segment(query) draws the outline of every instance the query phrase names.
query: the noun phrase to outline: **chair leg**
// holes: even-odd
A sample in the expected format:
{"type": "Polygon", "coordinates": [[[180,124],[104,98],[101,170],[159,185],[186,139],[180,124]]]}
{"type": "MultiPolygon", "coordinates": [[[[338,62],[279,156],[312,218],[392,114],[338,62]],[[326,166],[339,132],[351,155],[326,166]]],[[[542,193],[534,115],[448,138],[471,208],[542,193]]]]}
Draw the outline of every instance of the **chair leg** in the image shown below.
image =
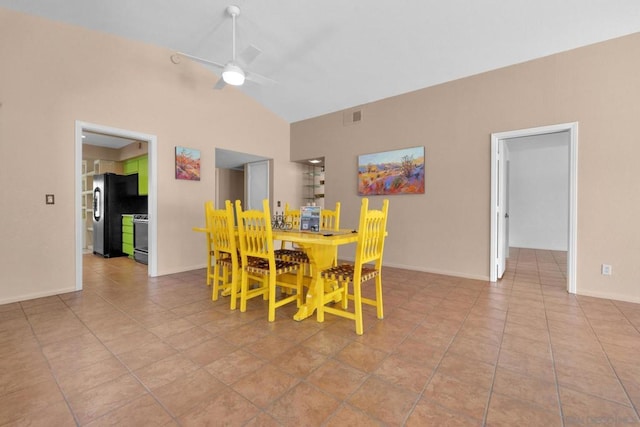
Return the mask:
{"type": "Polygon", "coordinates": [[[377,316],[378,319],[384,319],[383,310],[382,287],[382,279],[381,274],[378,274],[375,279],[376,302],[377,316]]]}
{"type": "Polygon", "coordinates": [[[297,294],[296,303],[298,309],[303,303],[303,283],[304,269],[302,265],[300,265],[297,271],[296,278],[296,292],[297,294]]]}
{"type": "Polygon", "coordinates": [[[245,313],[247,304],[248,282],[248,274],[244,268],[241,274],[240,295],[240,311],[245,313]]]}
{"type": "Polygon", "coordinates": [[[362,303],[361,284],[353,282],[354,294],[354,305],[356,329],[356,333],[359,335],[363,335],[363,318],[362,303]]]}
{"type": "Polygon", "coordinates": [[[234,311],[237,307],[238,289],[238,269],[234,266],[232,266],[231,277],[231,285],[230,299],[231,297],[230,305],[230,309],[234,311]]]}
{"type": "MultiPolygon", "coordinates": [[[[208,287],[212,284],[212,279],[211,264],[212,256],[210,251],[208,251],[207,258],[207,266],[206,281],[208,287]]],[[[215,276],[215,272],[214,270],[214,274],[215,276]]],[[[214,269],[215,271],[215,266],[214,269]]]]}
{"type": "Polygon", "coordinates": [[[220,282],[222,282],[222,286],[220,288],[220,295],[224,296],[228,296],[231,290],[230,287],[230,277],[231,275],[230,270],[228,264],[225,263],[222,268],[222,275],[220,279],[220,282]]]}
{"type": "MultiPolygon", "coordinates": [[[[217,262],[214,266],[213,272],[212,291],[212,298],[213,302],[218,300],[219,292],[219,283],[220,271],[220,267],[218,263],[217,262]]],[[[212,283],[209,283],[211,278],[208,274],[208,283],[206,284],[210,285],[212,283]]]]}
{"type": "Polygon", "coordinates": [[[268,298],[269,302],[268,307],[268,321],[271,322],[275,321],[276,299],[276,278],[274,275],[270,275],[268,281],[269,279],[269,287],[268,298]]]}
{"type": "Polygon", "coordinates": [[[348,291],[349,285],[349,281],[346,281],[342,283],[343,288],[342,289],[342,298],[341,305],[343,310],[347,310],[348,308],[348,299],[349,301],[348,295],[349,297],[348,291]]]}

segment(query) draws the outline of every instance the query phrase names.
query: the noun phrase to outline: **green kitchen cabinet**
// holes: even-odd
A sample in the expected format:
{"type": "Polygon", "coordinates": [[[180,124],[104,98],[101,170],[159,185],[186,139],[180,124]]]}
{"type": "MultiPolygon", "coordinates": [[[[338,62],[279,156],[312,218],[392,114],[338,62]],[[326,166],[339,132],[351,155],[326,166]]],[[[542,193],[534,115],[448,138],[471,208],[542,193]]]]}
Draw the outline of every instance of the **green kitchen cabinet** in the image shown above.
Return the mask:
{"type": "Polygon", "coordinates": [[[126,175],[138,173],[138,195],[148,195],[148,155],[141,156],[123,161],[123,173],[126,175]]]}
{"type": "Polygon", "coordinates": [[[130,257],[133,257],[134,253],[134,234],[133,215],[126,214],[122,216],[122,252],[126,254],[130,257]]]}
{"type": "Polygon", "coordinates": [[[129,159],[124,161],[123,164],[123,173],[124,175],[128,175],[133,174],[138,172],[138,159],[136,158],[134,159],[129,159]]]}
{"type": "Polygon", "coordinates": [[[148,195],[148,156],[143,156],[143,158],[140,158],[138,162],[138,179],[139,195],[148,195]]]}

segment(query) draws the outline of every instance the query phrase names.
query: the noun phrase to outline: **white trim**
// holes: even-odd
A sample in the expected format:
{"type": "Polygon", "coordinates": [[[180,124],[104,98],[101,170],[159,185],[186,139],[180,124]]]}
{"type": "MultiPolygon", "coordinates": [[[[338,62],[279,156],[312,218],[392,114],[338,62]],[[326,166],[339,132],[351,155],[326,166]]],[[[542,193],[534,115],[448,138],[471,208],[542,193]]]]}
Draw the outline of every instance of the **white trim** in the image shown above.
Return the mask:
{"type": "MultiPolygon", "coordinates": [[[[468,274],[462,273],[458,271],[454,271],[435,269],[412,265],[407,265],[400,263],[395,263],[383,262],[383,267],[397,268],[412,271],[422,272],[427,273],[446,276],[455,277],[474,280],[485,281],[489,279],[486,275],[478,275],[468,274]]],[[[341,255],[340,260],[353,262],[355,261],[354,257],[342,257],[341,255]]]]}
{"type": "Polygon", "coordinates": [[[610,300],[615,301],[632,303],[636,304],[640,304],[640,297],[633,297],[626,294],[621,294],[605,292],[589,291],[581,291],[580,296],[585,297],[591,297],[610,300]]]}
{"type": "Polygon", "coordinates": [[[55,290],[49,290],[42,292],[36,292],[12,297],[5,299],[0,299],[0,305],[2,305],[17,302],[22,302],[34,299],[41,298],[69,293],[78,290],[74,287],[68,287],[64,288],[60,288],[55,290]]]}
{"type": "Polygon", "coordinates": [[[567,292],[575,294],[577,290],[576,266],[577,262],[577,210],[578,134],[578,122],[568,123],[525,129],[495,133],[491,134],[491,231],[490,242],[490,281],[497,281],[496,263],[497,257],[497,223],[496,216],[497,186],[497,172],[495,166],[495,160],[500,143],[506,139],[539,135],[568,131],[570,136],[569,149],[569,227],[567,267],[567,292]]]}
{"type": "Polygon", "coordinates": [[[148,145],[148,212],[151,219],[149,223],[149,253],[148,275],[155,278],[158,274],[157,259],[157,231],[158,227],[157,202],[157,159],[158,155],[157,136],[75,120],[75,190],[76,246],[76,290],[82,290],[83,265],[82,260],[83,245],[82,240],[84,222],[82,218],[81,207],[82,177],[81,173],[82,159],[82,134],[84,130],[99,133],[112,135],[135,140],[146,141],[148,145]]]}

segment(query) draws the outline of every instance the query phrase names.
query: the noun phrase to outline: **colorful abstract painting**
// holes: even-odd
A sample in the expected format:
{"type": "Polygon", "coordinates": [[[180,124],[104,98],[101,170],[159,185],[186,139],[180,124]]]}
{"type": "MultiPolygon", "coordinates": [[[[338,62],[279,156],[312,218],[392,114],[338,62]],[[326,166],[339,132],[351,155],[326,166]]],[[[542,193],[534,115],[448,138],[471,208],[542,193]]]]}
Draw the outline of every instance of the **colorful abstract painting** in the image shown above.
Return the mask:
{"type": "Polygon", "coordinates": [[[200,151],[183,147],[175,147],[175,179],[200,181],[200,151]]]}
{"type": "Polygon", "coordinates": [[[358,194],[363,196],[374,195],[417,194],[425,194],[425,161],[424,146],[411,148],[368,154],[358,156],[358,194]]]}

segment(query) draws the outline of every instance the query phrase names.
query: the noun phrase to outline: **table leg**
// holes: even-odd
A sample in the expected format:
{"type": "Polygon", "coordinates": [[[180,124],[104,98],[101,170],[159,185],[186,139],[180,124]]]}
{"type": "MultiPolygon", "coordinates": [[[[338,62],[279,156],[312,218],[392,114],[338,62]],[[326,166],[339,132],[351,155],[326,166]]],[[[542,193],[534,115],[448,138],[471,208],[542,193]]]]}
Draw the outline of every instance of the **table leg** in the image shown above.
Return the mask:
{"type": "Polygon", "coordinates": [[[294,320],[299,321],[311,316],[317,308],[319,301],[319,294],[324,291],[325,283],[324,279],[320,276],[321,271],[331,267],[335,253],[335,247],[328,245],[313,245],[302,245],[305,249],[310,261],[313,276],[308,290],[306,296],[305,302],[294,316],[294,320]]]}

